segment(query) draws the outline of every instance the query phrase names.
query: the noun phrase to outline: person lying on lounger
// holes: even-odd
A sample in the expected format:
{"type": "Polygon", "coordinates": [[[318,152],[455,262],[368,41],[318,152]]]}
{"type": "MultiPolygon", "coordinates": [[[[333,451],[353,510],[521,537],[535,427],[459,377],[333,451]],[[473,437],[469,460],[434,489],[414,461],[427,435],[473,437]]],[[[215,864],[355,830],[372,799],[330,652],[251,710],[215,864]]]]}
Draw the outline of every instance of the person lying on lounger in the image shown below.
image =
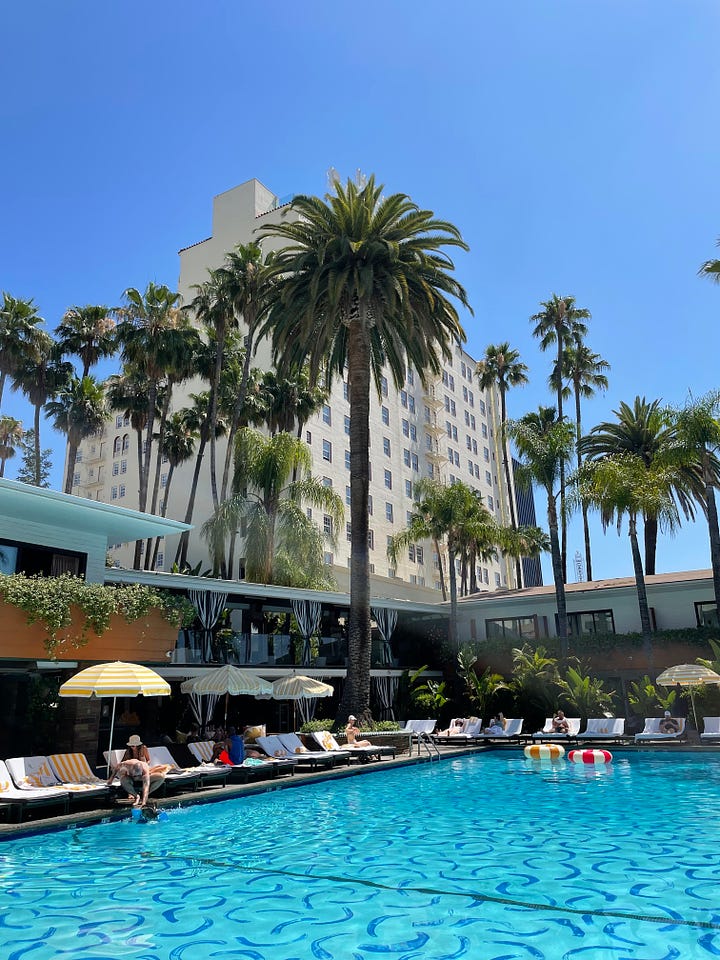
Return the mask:
{"type": "Polygon", "coordinates": [[[360,740],[357,739],[360,733],[359,729],[356,725],[356,717],[353,715],[349,715],[346,727],[347,747],[367,747],[372,745],[369,741],[364,739],[360,740]]]}
{"type": "Polygon", "coordinates": [[[552,732],[560,734],[568,734],[570,730],[569,724],[562,710],[558,710],[552,720],[552,732]]]}
{"type": "Polygon", "coordinates": [[[680,728],[678,720],[672,717],[669,710],[665,710],[664,716],[659,725],[659,732],[663,734],[675,734],[679,732],[680,728]]]}
{"type": "Polygon", "coordinates": [[[491,719],[488,727],[484,728],[484,733],[492,735],[502,735],[506,729],[507,722],[502,713],[499,713],[491,719]]]}

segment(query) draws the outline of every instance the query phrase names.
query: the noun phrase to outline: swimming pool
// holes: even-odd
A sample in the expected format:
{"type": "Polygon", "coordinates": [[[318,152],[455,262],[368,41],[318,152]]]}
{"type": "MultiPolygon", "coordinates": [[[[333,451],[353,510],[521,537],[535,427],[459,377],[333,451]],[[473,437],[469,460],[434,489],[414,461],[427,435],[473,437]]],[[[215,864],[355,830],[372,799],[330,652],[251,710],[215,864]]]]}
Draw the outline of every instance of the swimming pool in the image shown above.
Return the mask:
{"type": "Polygon", "coordinates": [[[5,960],[54,960],[58,958],[162,960],[367,960],[381,956],[403,960],[505,959],[650,960],[720,956],[720,757],[713,754],[618,755],[610,767],[540,766],[506,751],[330,781],[171,812],[166,822],[120,822],[9,841],[0,845],[0,956],[5,960]]]}

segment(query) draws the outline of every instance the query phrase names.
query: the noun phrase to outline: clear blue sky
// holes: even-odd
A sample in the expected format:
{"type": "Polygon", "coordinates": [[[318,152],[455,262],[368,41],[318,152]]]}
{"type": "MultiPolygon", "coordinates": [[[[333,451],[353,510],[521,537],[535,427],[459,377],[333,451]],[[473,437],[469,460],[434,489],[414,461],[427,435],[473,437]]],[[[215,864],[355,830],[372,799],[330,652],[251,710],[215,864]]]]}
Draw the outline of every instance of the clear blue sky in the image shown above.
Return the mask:
{"type": "MultiPolygon", "coordinates": [[[[610,418],[612,409],[639,394],[673,403],[720,385],[716,363],[720,290],[695,275],[720,235],[718,91],[720,87],[720,8],[714,0],[574,0],[510,3],[458,0],[441,5],[416,0],[265,2],[162,0],[141,4],[28,0],[4,5],[0,14],[1,164],[0,286],[17,296],[35,298],[51,328],[72,303],[118,303],[124,288],[155,281],[177,284],[179,248],[209,235],[212,196],[254,176],[278,194],[325,191],[325,172],[332,164],[344,177],[359,168],[459,226],[472,249],[456,261],[476,314],[466,322],[469,350],[478,357],[490,341],[510,340],[530,367],[532,384],[510,396],[511,416],[553,401],[546,387],[550,358],[538,352],[527,319],[552,292],[573,295],[594,314],[587,343],[612,364],[610,391],[585,407],[586,426],[610,418]]],[[[659,546],[659,572],[710,565],[703,522],[659,546]]],[[[627,538],[594,530],[595,573],[599,577],[632,573],[627,538]]],[[[3,412],[31,419],[24,399],[9,396],[3,412]]],[[[63,444],[56,435],[54,484],[59,487],[63,444]]],[[[582,549],[581,532],[574,528],[569,550],[582,549]]]]}

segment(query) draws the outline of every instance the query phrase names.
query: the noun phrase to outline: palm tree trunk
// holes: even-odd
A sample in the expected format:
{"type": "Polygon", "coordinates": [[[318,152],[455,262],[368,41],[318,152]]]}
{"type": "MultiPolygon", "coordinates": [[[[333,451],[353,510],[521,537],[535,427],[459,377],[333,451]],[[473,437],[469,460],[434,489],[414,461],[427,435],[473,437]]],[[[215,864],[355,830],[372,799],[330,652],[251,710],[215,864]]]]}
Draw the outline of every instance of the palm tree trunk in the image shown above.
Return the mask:
{"type": "Polygon", "coordinates": [[[649,665],[650,675],[654,680],[654,661],[652,635],[644,571],[643,573],[642,559],[638,543],[636,519],[633,515],[629,517],[629,534],[631,545],[634,571],[635,575],[644,651],[649,665]]]}
{"type": "Polygon", "coordinates": [[[344,720],[351,713],[359,716],[370,706],[370,674],[371,650],[369,553],[368,538],[369,452],[370,432],[369,428],[371,352],[364,308],[356,304],[357,315],[350,320],[348,332],[348,377],[351,393],[350,453],[351,459],[351,548],[350,607],[348,623],[348,661],[347,676],[339,709],[340,718],[344,720]]]}
{"type": "Polygon", "coordinates": [[[656,571],[656,553],[657,547],[658,525],[657,517],[644,517],[644,533],[645,565],[646,575],[654,575],[656,571]]]}
{"type": "MultiPolygon", "coordinates": [[[[164,495],[160,515],[166,517],[168,499],[175,468],[175,464],[171,461],[170,465],[166,485],[164,489],[164,495]]],[[[156,537],[154,543],[151,564],[149,569],[155,570],[158,555],[159,551],[160,537],[156,537]]]]}
{"type": "Polygon", "coordinates": [[[247,393],[247,387],[249,380],[252,349],[252,333],[254,326],[254,320],[252,324],[248,323],[248,340],[245,350],[245,355],[242,374],[237,396],[233,411],[233,415],[229,431],[224,463],[220,498],[222,502],[226,499],[229,480],[230,465],[233,458],[233,451],[234,441],[238,428],[247,393]]]}
{"type": "Polygon", "coordinates": [[[34,450],[35,472],[35,485],[39,487],[41,482],[41,459],[40,436],[40,419],[41,405],[37,404],[34,409],[34,450]]]}
{"type": "MultiPolygon", "coordinates": [[[[506,392],[501,384],[500,388],[501,408],[501,439],[503,463],[512,530],[517,531],[517,520],[515,498],[515,489],[511,480],[510,463],[506,434],[506,422],[507,418],[506,403],[506,392]]],[[[523,586],[522,567],[520,557],[515,557],[516,587],[520,590],[523,586]]]]}
{"type": "Polygon", "coordinates": [[[702,462],[709,533],[711,561],[716,609],[720,612],[720,535],[716,500],[715,498],[709,454],[704,450],[702,462]]]}
{"type": "MultiPolygon", "coordinates": [[[[201,431],[201,436],[198,448],[188,504],[184,521],[186,523],[190,523],[193,515],[194,506],[202,463],[208,436],[208,430],[206,425],[201,431]]],[[[189,531],[185,531],[181,536],[176,552],[175,562],[181,569],[187,563],[187,557],[189,538],[189,531]]]]}
{"type": "MultiPolygon", "coordinates": [[[[154,515],[156,512],[159,489],[161,467],[162,463],[162,451],[166,425],[170,407],[172,392],[172,385],[168,384],[160,421],[155,461],[155,469],[150,509],[150,513],[154,515]]],[[[145,569],[155,569],[149,566],[152,542],[152,538],[148,538],[146,543],[145,562],[145,569]]]]}
{"type": "Polygon", "coordinates": [[[216,470],[216,427],[218,411],[218,399],[220,379],[222,370],[222,362],[225,343],[225,336],[226,324],[222,320],[218,325],[216,333],[217,339],[215,364],[209,408],[210,434],[210,471],[211,491],[214,510],[217,510],[219,503],[216,470]]]}
{"type": "Polygon", "coordinates": [[[558,610],[558,634],[561,641],[561,652],[563,657],[567,657],[569,653],[568,634],[568,626],[565,589],[565,582],[563,577],[561,553],[558,534],[558,521],[556,503],[552,492],[548,490],[548,522],[551,544],[551,555],[557,606],[558,610]]]}
{"type": "Polygon", "coordinates": [[[450,614],[448,624],[448,641],[452,651],[457,651],[458,647],[457,606],[457,593],[456,552],[449,542],[448,545],[448,567],[450,594],[450,614]]]}
{"type": "MultiPolygon", "coordinates": [[[[584,536],[586,567],[586,579],[588,582],[592,581],[592,569],[590,539],[587,504],[583,502],[581,506],[584,536]]],[[[580,394],[579,383],[576,381],[574,385],[576,416],[576,446],[577,468],[580,469],[582,461],[580,444],[582,435],[580,394]]]]}
{"type": "Polygon", "coordinates": [[[477,558],[477,552],[473,549],[470,553],[470,593],[473,594],[477,592],[477,578],[476,574],[477,558]]]}
{"type": "Polygon", "coordinates": [[[64,493],[68,494],[72,494],[74,471],[78,447],[78,443],[71,441],[68,435],[68,458],[64,493]]]}
{"type": "Polygon", "coordinates": [[[443,561],[438,539],[433,537],[433,542],[435,553],[438,558],[438,562],[440,579],[441,591],[443,602],[447,602],[447,591],[445,575],[443,565],[443,561]]]}
{"type": "MultiPolygon", "coordinates": [[[[567,582],[567,527],[565,503],[566,495],[565,462],[563,458],[560,464],[560,512],[561,534],[561,568],[563,584],[567,582]]],[[[564,416],[563,411],[562,384],[563,374],[562,356],[563,346],[562,328],[558,325],[556,329],[556,334],[558,349],[557,365],[558,377],[558,389],[557,393],[558,405],[558,420],[562,421],[564,416]]]]}
{"type": "MultiPolygon", "coordinates": [[[[136,444],[138,467],[139,484],[141,483],[142,469],[143,443],[142,429],[136,429],[136,444]]],[[[139,570],[141,566],[141,556],[142,540],[136,540],[135,545],[133,563],[133,569],[139,570]]],[[[138,489],[138,505],[140,502],[140,489],[138,489]]]]}

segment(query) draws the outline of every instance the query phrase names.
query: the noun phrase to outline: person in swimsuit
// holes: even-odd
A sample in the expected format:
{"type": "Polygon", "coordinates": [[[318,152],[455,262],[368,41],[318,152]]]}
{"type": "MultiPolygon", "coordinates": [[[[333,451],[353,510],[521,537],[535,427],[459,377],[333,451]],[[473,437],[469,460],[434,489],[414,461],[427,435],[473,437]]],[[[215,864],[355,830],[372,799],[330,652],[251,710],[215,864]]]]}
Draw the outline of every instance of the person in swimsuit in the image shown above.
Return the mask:
{"type": "Polygon", "coordinates": [[[665,710],[664,716],[659,725],[659,732],[663,734],[675,734],[679,732],[680,726],[678,720],[672,717],[669,710],[665,710]]]}
{"type": "Polygon", "coordinates": [[[569,734],[569,724],[562,710],[558,710],[552,720],[552,732],[560,734],[569,734]]]}
{"type": "Polygon", "coordinates": [[[356,717],[353,715],[349,715],[346,727],[347,747],[366,747],[371,746],[370,741],[364,739],[360,740],[357,739],[360,734],[360,730],[356,725],[356,717]]]}
{"type": "Polygon", "coordinates": [[[502,713],[499,713],[491,719],[489,726],[484,729],[484,733],[492,735],[502,735],[505,731],[507,722],[502,713]]]}

